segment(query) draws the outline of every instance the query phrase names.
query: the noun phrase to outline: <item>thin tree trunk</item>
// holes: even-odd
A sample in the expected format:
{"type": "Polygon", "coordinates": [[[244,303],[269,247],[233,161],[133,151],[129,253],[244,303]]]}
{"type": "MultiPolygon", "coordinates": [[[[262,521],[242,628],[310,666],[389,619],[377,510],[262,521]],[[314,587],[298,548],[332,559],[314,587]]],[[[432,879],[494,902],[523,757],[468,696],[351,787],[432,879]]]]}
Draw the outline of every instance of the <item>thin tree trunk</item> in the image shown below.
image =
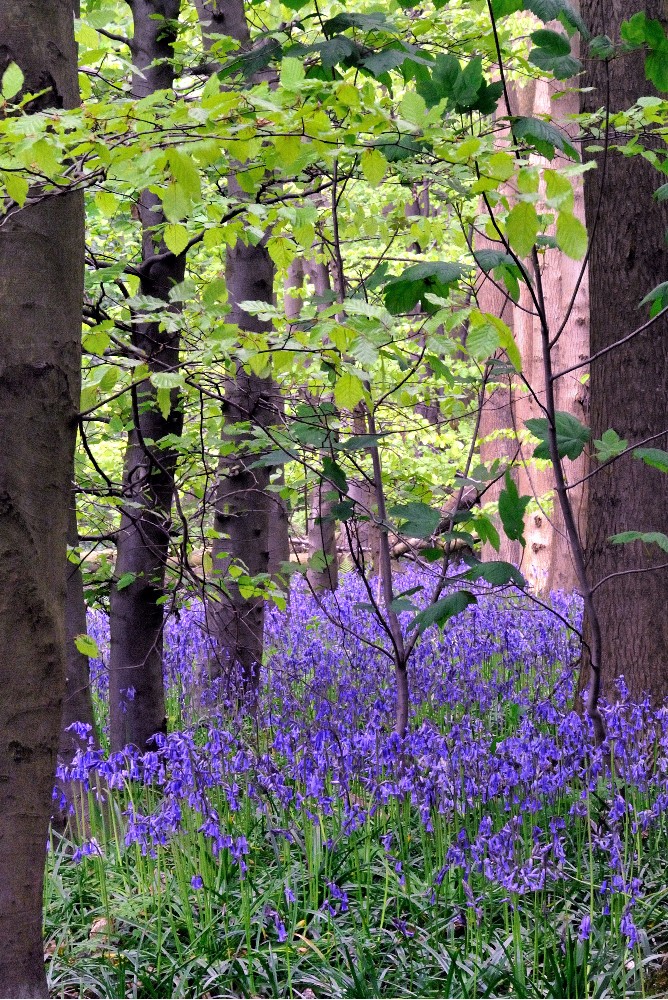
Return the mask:
{"type": "MultiPolygon", "coordinates": [[[[164,611],[163,598],[177,456],[174,450],[159,446],[163,437],[181,434],[183,417],[176,390],[172,392],[171,411],[165,418],[157,404],[157,391],[148,379],[139,386],[133,396],[134,425],[129,437],[124,466],[123,493],[128,505],[122,512],[110,606],[110,723],[112,749],[118,750],[128,743],[144,748],[156,733],[167,731],[162,671],[164,611]]],[[[133,57],[137,71],[133,79],[133,94],[137,99],[172,87],[175,78],[171,60],[175,33],[169,22],[178,19],[180,0],[134,0],[130,4],[134,19],[133,57]]],[[[173,372],[178,366],[179,334],[162,330],[157,322],[143,323],[139,317],[133,326],[132,344],[144,352],[152,372],[173,372]]],[[[141,293],[167,302],[171,288],[185,277],[185,255],[169,255],[142,271],[141,293]]],[[[141,196],[139,210],[142,227],[142,252],[144,263],[165,248],[155,237],[155,227],[165,221],[158,196],[146,191],[141,196]]]]}
{"type": "MultiPolygon", "coordinates": [[[[590,477],[586,553],[590,578],[597,587],[593,600],[601,624],[603,693],[614,699],[614,679],[623,674],[634,698],[648,691],[656,705],[668,694],[668,629],[666,625],[667,569],[651,569],[667,560],[658,547],[639,544],[614,545],[609,536],[627,530],[668,532],[668,477],[628,454],[590,477]]],[[[668,255],[664,238],[668,222],[668,207],[651,196],[664,179],[643,157],[596,153],[598,168],[585,173],[585,208],[590,235],[591,353],[596,354],[639,326],[648,314],[637,309],[640,299],[668,277],[668,255]]],[[[591,430],[594,440],[610,427],[632,444],[654,437],[650,446],[666,450],[668,419],[668,320],[664,317],[620,348],[612,350],[591,364],[591,430]]],[[[595,89],[581,93],[583,110],[589,114],[609,102],[611,112],[630,106],[639,97],[653,92],[645,77],[641,51],[608,61],[587,60],[584,84],[595,89]]],[[[618,42],[620,24],[639,8],[632,0],[611,0],[607,4],[582,0],[582,15],[593,35],[606,35],[618,42]]],[[[668,24],[663,0],[649,0],[642,6],[647,16],[668,24]]],[[[591,640],[591,620],[585,619],[585,639],[591,640]]]]}
{"type": "MultiPolygon", "coordinates": [[[[312,489],[307,536],[309,562],[312,564],[307,571],[307,581],[316,592],[329,591],[335,592],[338,587],[338,559],[336,521],[332,516],[332,509],[335,502],[332,498],[333,486],[320,479],[312,489]]],[[[325,308],[331,289],[330,271],[325,261],[312,260],[307,262],[306,269],[313,284],[319,312],[325,308]]]]}
{"type": "MultiPolygon", "coordinates": [[[[80,193],[44,200],[5,218],[0,234],[0,691],[0,995],[17,998],[47,996],[42,939],[43,874],[58,744],[65,673],[65,574],[68,514],[80,384],[84,233],[83,200],[80,193]]],[[[79,105],[71,0],[44,0],[38,5],[0,0],[0,77],[10,62],[15,60],[25,75],[25,93],[46,91],[23,109],[25,113],[79,105]]]]}

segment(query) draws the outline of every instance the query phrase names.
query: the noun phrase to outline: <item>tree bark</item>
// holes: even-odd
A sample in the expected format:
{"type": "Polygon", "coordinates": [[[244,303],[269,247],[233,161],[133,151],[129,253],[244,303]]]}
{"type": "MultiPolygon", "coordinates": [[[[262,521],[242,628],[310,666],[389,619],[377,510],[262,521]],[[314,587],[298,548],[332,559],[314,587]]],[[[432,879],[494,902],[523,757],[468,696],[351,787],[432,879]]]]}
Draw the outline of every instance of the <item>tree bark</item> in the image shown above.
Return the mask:
{"type": "MultiPolygon", "coordinates": [[[[0,232],[0,691],[0,995],[17,998],[47,996],[42,939],[43,874],[59,735],[65,671],[65,566],[67,547],[67,525],[80,384],[84,235],[83,198],[78,192],[37,202],[4,220],[0,232]]],[[[76,107],[79,101],[71,0],[18,3],[0,0],[0,76],[13,60],[25,75],[25,92],[45,91],[24,112],[76,107]]]]}
{"type": "MultiPolygon", "coordinates": [[[[250,576],[276,571],[289,549],[287,510],[279,495],[269,491],[269,468],[253,467],[259,456],[248,448],[253,428],[266,428],[279,423],[282,409],[279,389],[274,380],[247,373],[239,365],[235,377],[226,381],[223,408],[223,444],[233,440],[238,446],[232,453],[220,455],[214,528],[227,537],[214,539],[212,581],[219,584],[218,594],[208,602],[208,625],[215,643],[215,656],[208,667],[214,675],[240,671],[244,688],[252,694],[257,688],[262,657],[265,608],[262,596],[245,597],[228,570],[233,563],[243,563],[250,576]],[[236,423],[249,423],[248,433],[233,432],[236,423]]],[[[231,322],[237,324],[241,330],[268,331],[269,325],[241,310],[240,303],[246,300],[274,301],[274,266],[264,242],[251,246],[240,240],[227,251],[225,271],[231,322]]],[[[249,44],[250,38],[243,0],[195,0],[203,32],[204,46],[208,51],[217,34],[233,37],[244,47],[249,44]]],[[[229,179],[230,191],[242,196],[234,176],[229,179]]]]}
{"type": "MultiPolygon", "coordinates": [[[[240,667],[244,684],[250,691],[257,686],[263,649],[264,599],[260,596],[243,596],[238,585],[228,573],[232,563],[242,563],[250,576],[269,573],[269,543],[273,518],[281,516],[275,499],[268,491],[269,467],[254,466],[260,456],[249,448],[253,429],[274,426],[277,417],[276,386],[272,379],[249,374],[239,365],[234,377],[226,382],[223,407],[223,443],[231,441],[237,446],[229,454],[220,454],[214,528],[222,537],[215,537],[212,548],[212,581],[220,585],[216,598],[209,601],[208,613],[209,627],[216,642],[216,665],[212,673],[219,674],[240,667]],[[249,430],[239,433],[237,424],[246,424],[249,430]]],[[[246,330],[265,331],[269,325],[243,311],[239,304],[246,300],[273,301],[274,266],[263,245],[252,247],[238,242],[227,251],[226,278],[231,321],[246,330]]]]}
{"type": "MultiPolygon", "coordinates": [[[[559,504],[556,500],[546,501],[545,496],[555,489],[552,469],[538,467],[532,458],[533,447],[521,443],[526,419],[544,416],[538,404],[518,378],[497,384],[485,403],[481,423],[481,458],[488,466],[494,458],[517,459],[519,466],[518,486],[521,493],[534,497],[540,508],[525,515],[526,548],[502,535],[500,553],[496,554],[488,544],[483,547],[483,558],[501,558],[520,566],[532,589],[542,594],[558,589],[572,591],[578,584],[559,504]],[[493,436],[503,430],[506,436],[493,436]]],[[[572,260],[559,251],[551,248],[541,259],[541,279],[545,297],[547,320],[553,335],[562,323],[577,287],[577,294],[564,332],[553,349],[553,364],[556,371],[580,363],[588,356],[588,274],[580,280],[581,262],[572,260]]],[[[513,330],[522,358],[522,372],[540,401],[544,402],[545,393],[540,322],[528,288],[521,283],[519,301],[517,305],[488,279],[483,285],[478,297],[480,308],[501,317],[513,330]]],[[[562,83],[542,79],[529,81],[523,88],[515,85],[510,89],[512,113],[532,117],[549,116],[563,121],[578,111],[578,94],[566,91],[555,101],[554,92],[563,90],[562,83]]],[[[558,381],[555,387],[557,409],[574,414],[580,421],[586,416],[587,394],[580,380],[588,369],[582,368],[558,381]]],[[[578,523],[584,534],[585,490],[582,484],[570,494],[578,523]]],[[[583,187],[580,178],[574,178],[574,212],[579,218],[584,219],[583,187]]],[[[583,456],[568,466],[570,482],[582,480],[587,459],[583,456]]],[[[485,500],[498,499],[502,481],[486,494],[485,500]]],[[[536,156],[535,162],[548,166],[548,162],[536,156]]],[[[478,249],[490,244],[480,239],[478,249]]]]}
{"type": "MultiPolygon", "coordinates": [[[[124,465],[123,492],[128,505],[122,511],[110,605],[110,725],[112,749],[118,750],[128,743],[144,748],[156,733],[167,731],[162,672],[164,612],[162,608],[177,456],[173,449],[160,446],[162,438],[181,435],[183,417],[177,392],[173,390],[169,415],[165,417],[157,405],[157,391],[148,379],[137,388],[133,403],[135,427],[130,431],[124,465]],[[124,579],[133,581],[119,590],[117,584],[124,579]]],[[[134,20],[133,57],[137,71],[133,79],[133,95],[138,98],[171,88],[175,79],[171,59],[176,34],[170,23],[178,19],[180,0],[134,0],[130,4],[134,20]]],[[[132,335],[133,345],[144,352],[151,372],[174,372],[179,366],[179,333],[163,331],[157,322],[144,323],[137,316],[132,335]]],[[[142,271],[140,293],[167,301],[172,287],[184,279],[185,255],[169,255],[142,271]]],[[[142,227],[142,254],[144,263],[166,248],[155,235],[155,227],[165,221],[158,196],[146,191],[141,196],[139,210],[142,227]]]]}
{"type": "MultiPolygon", "coordinates": [[[[602,678],[605,697],[614,698],[614,679],[623,674],[634,699],[648,691],[656,705],[668,694],[668,631],[665,612],[668,589],[668,569],[652,569],[667,560],[657,546],[611,544],[610,535],[627,530],[668,532],[668,477],[629,455],[595,472],[590,479],[586,553],[590,580],[599,585],[593,597],[602,629],[602,678]]],[[[642,297],[668,277],[668,256],[664,236],[668,223],[668,207],[651,196],[664,179],[645,158],[610,152],[605,163],[603,153],[596,153],[597,169],[585,173],[585,204],[588,229],[592,240],[590,259],[591,317],[591,354],[596,354],[639,326],[648,316],[637,308],[642,297]]],[[[591,430],[594,440],[610,427],[632,444],[654,435],[651,446],[666,449],[668,420],[668,320],[664,317],[620,348],[611,351],[591,364],[591,430]]],[[[582,92],[583,111],[593,112],[606,103],[608,91],[611,112],[630,106],[638,97],[654,92],[645,78],[642,52],[634,52],[609,61],[587,60],[584,85],[595,89],[582,92]]],[[[618,42],[620,23],[639,8],[632,0],[612,0],[605,4],[582,0],[582,15],[593,35],[605,34],[618,42]]],[[[666,28],[667,14],[663,0],[650,0],[642,6],[648,18],[657,18],[666,28]]],[[[591,623],[585,620],[585,639],[589,639],[591,623]]]]}
{"type": "MultiPolygon", "coordinates": [[[[532,588],[537,592],[546,594],[555,589],[573,591],[577,586],[577,578],[559,504],[554,493],[554,475],[551,468],[540,469],[532,459],[533,446],[523,445],[520,451],[520,468],[518,484],[521,493],[534,497],[540,507],[525,517],[526,546],[522,568],[532,588]],[[544,499],[550,492],[554,499],[548,502],[544,499]]],[[[553,337],[562,323],[580,278],[583,262],[572,260],[558,250],[552,249],[542,255],[541,278],[549,327],[553,337]]],[[[514,310],[514,326],[517,343],[522,354],[523,372],[541,403],[545,401],[540,319],[536,315],[528,287],[521,284],[519,305],[514,310]]],[[[555,99],[554,92],[563,90],[562,82],[543,80],[530,81],[526,87],[515,89],[514,113],[540,118],[546,115],[564,122],[578,111],[578,93],[568,92],[555,99]]],[[[577,291],[573,308],[563,333],[552,350],[552,363],[555,370],[561,370],[586,359],[589,347],[588,314],[588,278],[586,271],[577,291]]],[[[555,388],[557,410],[571,413],[581,421],[586,415],[586,391],[580,380],[589,370],[584,367],[557,381],[555,388]]],[[[514,394],[515,406],[514,419],[516,428],[522,432],[526,419],[544,416],[534,399],[523,386],[517,386],[514,394]]],[[[582,536],[584,529],[585,490],[582,485],[571,491],[570,498],[582,536]]],[[[573,178],[574,214],[584,221],[584,200],[582,179],[573,178]]],[[[584,455],[574,461],[569,461],[567,469],[571,483],[581,480],[585,472],[586,460],[584,455]]],[[[536,156],[536,161],[549,166],[547,161],[536,156]]],[[[551,165],[559,167],[559,157],[551,165]]]]}
{"type": "MultiPolygon", "coordinates": [[[[308,554],[309,562],[315,558],[315,562],[307,571],[307,581],[316,592],[329,591],[335,592],[338,587],[338,559],[336,521],[332,517],[332,509],[335,502],[331,497],[334,487],[321,479],[313,486],[307,531],[308,554]]],[[[326,262],[315,259],[307,262],[306,269],[314,287],[318,312],[324,309],[331,290],[330,270],[326,262]]]]}

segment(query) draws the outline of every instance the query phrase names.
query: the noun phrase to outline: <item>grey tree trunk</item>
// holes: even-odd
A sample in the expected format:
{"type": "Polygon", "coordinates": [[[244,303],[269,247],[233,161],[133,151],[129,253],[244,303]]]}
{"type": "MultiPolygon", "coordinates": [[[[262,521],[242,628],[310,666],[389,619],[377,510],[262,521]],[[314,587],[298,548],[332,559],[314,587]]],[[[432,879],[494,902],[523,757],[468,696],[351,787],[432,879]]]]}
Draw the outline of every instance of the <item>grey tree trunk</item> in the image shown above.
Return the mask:
{"type": "MultiPolygon", "coordinates": [[[[83,196],[75,193],[31,205],[4,220],[0,235],[0,691],[0,995],[17,998],[47,996],[42,939],[43,874],[57,752],[65,672],[65,574],[68,514],[80,384],[84,237],[83,196]]],[[[41,4],[0,1],[0,76],[13,60],[25,74],[25,92],[47,91],[24,109],[28,113],[50,108],[72,108],[79,102],[71,0],[43,0],[41,4]]]]}
{"type": "MultiPolygon", "coordinates": [[[[208,626],[215,643],[215,656],[209,665],[213,675],[240,669],[244,686],[248,692],[256,691],[263,651],[264,601],[261,596],[244,596],[235,580],[227,574],[232,563],[243,563],[250,576],[266,573],[277,574],[281,563],[289,558],[288,518],[285,504],[277,493],[269,491],[269,468],[253,466],[259,456],[248,449],[253,427],[264,428],[280,423],[283,405],[276,382],[247,373],[239,366],[235,378],[226,381],[223,408],[223,442],[230,439],[230,432],[236,423],[249,423],[248,433],[234,433],[233,437],[238,446],[230,455],[220,455],[214,529],[228,537],[215,539],[212,548],[212,582],[219,584],[217,595],[209,601],[207,610],[208,626]]],[[[274,301],[274,266],[263,241],[253,247],[239,241],[227,251],[226,278],[230,318],[241,330],[266,331],[269,326],[241,310],[240,303],[246,300],[274,301]]],[[[250,38],[243,0],[196,0],[205,46],[208,50],[217,35],[228,35],[246,46],[250,38]]],[[[242,194],[232,176],[229,181],[231,192],[242,194]]]]}
{"type": "MultiPolygon", "coordinates": [[[[167,730],[162,672],[164,612],[162,603],[174,491],[174,478],[177,456],[173,449],[159,446],[163,437],[181,434],[183,418],[177,392],[173,390],[171,411],[166,418],[158,407],[156,390],[148,380],[138,386],[133,402],[135,425],[130,434],[124,463],[123,492],[128,504],[122,512],[110,606],[110,711],[111,745],[115,751],[130,743],[143,749],[155,734],[167,730]],[[114,585],[123,578],[134,581],[120,590],[114,585]]],[[[130,4],[134,19],[133,58],[137,71],[133,80],[133,94],[138,98],[172,87],[175,73],[170,62],[176,33],[169,23],[177,20],[181,0],[134,0],[130,4]]],[[[179,362],[179,334],[160,330],[158,322],[144,323],[139,316],[133,326],[132,343],[144,352],[150,369],[155,372],[174,372],[179,362]]],[[[172,287],[184,279],[185,255],[168,255],[142,269],[141,293],[167,301],[172,287]]],[[[141,197],[139,211],[142,227],[142,252],[145,265],[157,253],[167,250],[155,236],[155,227],[165,221],[158,197],[146,191],[141,197]]]]}
{"type": "MultiPolygon", "coordinates": [[[[227,674],[230,669],[241,668],[244,686],[251,690],[256,687],[263,653],[264,601],[261,596],[244,596],[238,585],[228,574],[232,563],[243,563],[251,577],[269,572],[269,542],[274,518],[280,519],[280,509],[273,495],[268,492],[269,467],[253,467],[259,456],[248,448],[253,429],[275,425],[277,418],[277,390],[274,381],[246,373],[240,365],[234,378],[228,380],[225,387],[223,409],[223,442],[233,439],[237,447],[229,454],[222,454],[219,463],[214,522],[214,528],[222,537],[215,538],[212,547],[212,582],[219,584],[218,594],[208,603],[208,626],[217,646],[213,674],[227,674]],[[247,432],[234,433],[234,424],[248,424],[247,432]]],[[[239,242],[227,251],[226,278],[231,321],[243,329],[259,331],[267,329],[267,324],[243,311],[238,303],[248,300],[273,301],[274,266],[264,246],[251,247],[239,242]]]]}
{"type": "MultiPolygon", "coordinates": [[[[667,560],[657,546],[613,545],[608,537],[625,530],[668,532],[668,479],[666,475],[627,455],[593,475],[589,481],[586,557],[591,581],[595,584],[614,576],[597,588],[594,599],[602,630],[602,674],[604,695],[614,699],[613,679],[623,674],[634,698],[648,691],[657,705],[668,693],[668,631],[665,612],[668,589],[668,569],[650,569],[667,560]],[[620,575],[640,568],[648,571],[620,575]]],[[[664,239],[668,221],[668,205],[651,197],[664,178],[641,156],[628,158],[612,151],[603,170],[603,154],[596,154],[599,168],[585,173],[585,205],[589,233],[596,227],[590,254],[591,350],[594,355],[639,326],[648,314],[637,307],[641,297],[668,278],[668,253],[664,239]]],[[[667,449],[668,407],[668,321],[664,316],[646,332],[591,363],[591,437],[598,438],[610,426],[632,444],[658,434],[650,446],[667,449]]],[[[588,113],[604,105],[609,87],[611,111],[625,108],[653,90],[645,78],[642,53],[637,52],[609,61],[588,60],[583,85],[595,88],[582,94],[583,109],[588,113]]],[[[593,35],[605,34],[618,42],[620,23],[639,8],[632,0],[581,0],[582,15],[593,35]]],[[[650,0],[641,5],[647,16],[667,24],[667,10],[663,0],[650,0]]],[[[585,638],[589,639],[590,621],[585,621],[585,638]]]]}

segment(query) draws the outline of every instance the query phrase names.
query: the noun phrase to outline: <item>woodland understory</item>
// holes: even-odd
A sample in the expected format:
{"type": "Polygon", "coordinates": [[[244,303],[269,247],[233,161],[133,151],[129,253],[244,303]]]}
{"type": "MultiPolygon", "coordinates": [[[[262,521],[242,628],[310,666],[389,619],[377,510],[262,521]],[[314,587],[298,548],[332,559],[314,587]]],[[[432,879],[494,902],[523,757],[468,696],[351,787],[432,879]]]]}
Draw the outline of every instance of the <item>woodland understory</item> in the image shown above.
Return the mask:
{"type": "Polygon", "coordinates": [[[0,993],[16,997],[493,997],[667,996],[668,910],[663,873],[668,809],[668,12],[664,0],[355,0],[46,0],[40,4],[0,1],[0,993]]]}

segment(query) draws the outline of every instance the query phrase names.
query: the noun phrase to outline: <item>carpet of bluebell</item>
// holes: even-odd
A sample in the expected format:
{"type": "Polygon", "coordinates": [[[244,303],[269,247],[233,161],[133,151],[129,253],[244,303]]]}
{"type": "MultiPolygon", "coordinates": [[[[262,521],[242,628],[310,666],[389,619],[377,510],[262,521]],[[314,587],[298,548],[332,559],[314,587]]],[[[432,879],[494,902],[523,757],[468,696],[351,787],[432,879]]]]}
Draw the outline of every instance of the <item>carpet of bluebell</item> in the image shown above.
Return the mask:
{"type": "MultiPolygon", "coordinates": [[[[104,734],[108,624],[103,612],[91,612],[89,628],[103,655],[92,664],[103,746],[84,748],[58,781],[80,782],[87,800],[80,831],[52,837],[46,891],[46,926],[51,988],[55,995],[93,997],[378,997],[577,997],[659,995],[662,953],[668,946],[667,896],[662,871],[668,803],[668,715],[630,702],[622,682],[604,706],[609,742],[595,749],[588,721],[575,708],[579,645],[580,602],[577,597],[551,596],[557,616],[526,598],[488,593],[440,632],[433,626],[422,635],[409,666],[411,711],[407,736],[393,734],[393,672],[383,632],[369,612],[363,583],[351,573],[321,607],[303,585],[294,585],[287,611],[271,610],[267,626],[267,654],[256,711],[246,711],[229,685],[204,681],[209,650],[199,605],[183,608],[167,621],[165,666],[171,729],[152,752],[107,753],[104,734]]],[[[424,582],[416,571],[405,572],[399,589],[412,590],[424,582]]]]}

